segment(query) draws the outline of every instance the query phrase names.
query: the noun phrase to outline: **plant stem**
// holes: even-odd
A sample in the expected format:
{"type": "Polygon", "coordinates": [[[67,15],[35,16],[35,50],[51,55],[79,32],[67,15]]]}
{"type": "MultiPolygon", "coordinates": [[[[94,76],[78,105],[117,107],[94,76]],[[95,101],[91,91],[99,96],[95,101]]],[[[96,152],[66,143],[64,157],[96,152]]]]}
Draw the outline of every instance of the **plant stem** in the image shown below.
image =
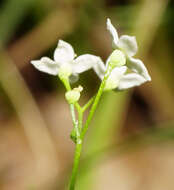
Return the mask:
{"type": "Polygon", "coordinates": [[[73,190],[75,189],[75,185],[77,174],[79,164],[81,152],[82,146],[82,141],[77,142],[79,141],[77,141],[76,147],[75,150],[74,159],[72,172],[70,182],[69,190],[73,190]]]}
{"type": "Polygon", "coordinates": [[[82,146],[82,142],[80,138],[80,133],[82,128],[83,114],[81,107],[79,105],[75,105],[77,109],[78,113],[78,120],[77,124],[78,122],[77,129],[78,131],[76,133],[77,137],[76,135],[77,138],[75,151],[74,158],[73,167],[70,181],[70,185],[69,190],[73,190],[75,189],[75,185],[77,174],[80,158],[82,146]]]}
{"type": "MultiPolygon", "coordinates": [[[[81,109],[78,113],[79,118],[78,119],[78,125],[79,123],[78,127],[80,132],[81,132],[83,123],[83,113],[81,109]]],[[[79,137],[80,137],[80,136],[79,135],[79,137]]]]}
{"type": "Polygon", "coordinates": [[[78,120],[78,124],[77,129],[80,130],[80,136],[77,136],[76,146],[75,151],[74,159],[72,173],[71,177],[70,182],[69,190],[75,190],[75,185],[77,174],[80,158],[82,147],[83,140],[87,130],[90,122],[92,119],[94,113],[96,109],[104,89],[106,81],[108,78],[110,74],[112,68],[109,68],[106,72],[104,79],[103,79],[96,96],[95,99],[93,98],[82,108],[77,105],[76,106],[79,116],[78,120]],[[83,112],[92,104],[93,101],[93,104],[86,122],[83,128],[82,127],[83,112]],[[81,130],[82,128],[82,132],[81,130]]]}
{"type": "MultiPolygon", "coordinates": [[[[75,105],[75,107],[78,113],[78,128],[81,133],[83,119],[83,111],[80,105],[76,102],[75,105]]],[[[79,137],[80,137],[80,136],[79,135],[79,137]]]]}
{"type": "Polygon", "coordinates": [[[91,105],[95,98],[95,96],[94,96],[91,98],[90,99],[82,108],[82,112],[85,112],[87,108],[91,105]]]}
{"type": "Polygon", "coordinates": [[[79,122],[76,120],[75,113],[74,104],[70,104],[70,109],[73,123],[73,125],[78,139],[80,136],[80,131],[78,125],[79,122]]]}
{"type": "MultiPolygon", "coordinates": [[[[80,131],[82,127],[83,113],[81,108],[77,102],[76,104],[74,107],[74,104],[70,104],[70,108],[73,124],[74,128],[76,132],[76,136],[77,138],[75,152],[74,158],[73,167],[72,173],[70,181],[70,185],[69,189],[72,190],[76,189],[75,188],[75,185],[76,179],[80,157],[82,146],[82,142],[80,138],[80,131]],[[76,106],[79,116],[78,121],[76,120],[75,111],[75,107],[76,106]]],[[[62,80],[63,83],[67,91],[70,91],[71,89],[71,87],[68,80],[62,80]]]]}
{"type": "MultiPolygon", "coordinates": [[[[75,189],[75,185],[77,174],[80,158],[82,146],[83,140],[89,125],[89,124],[92,119],[94,113],[96,109],[104,89],[106,81],[110,75],[111,69],[108,69],[100,86],[96,96],[93,102],[93,97],[82,109],[78,109],[79,116],[78,124],[78,129],[82,129],[81,134],[80,132],[80,137],[77,137],[77,142],[75,150],[74,160],[72,173],[70,181],[70,185],[69,190],[73,190],[75,189]],[[85,124],[83,128],[82,127],[83,112],[83,110],[84,112],[86,107],[86,109],[91,105],[92,101],[93,103],[92,107],[89,114],[89,115],[85,124]]],[[[78,108],[78,106],[76,107],[78,108]]]]}
{"type": "MultiPolygon", "coordinates": [[[[71,114],[72,119],[74,128],[76,129],[77,127],[76,128],[77,123],[76,119],[75,114],[74,104],[70,104],[70,108],[71,114]]],[[[69,79],[67,78],[63,78],[65,79],[61,79],[61,80],[63,83],[67,91],[70,91],[71,89],[70,82],[69,84],[69,79]]]]}
{"type": "Polygon", "coordinates": [[[105,86],[106,81],[108,78],[112,69],[112,68],[109,67],[108,70],[107,70],[105,75],[100,86],[94,101],[90,111],[87,119],[85,124],[83,128],[80,136],[82,141],[85,135],[87,130],[88,130],[89,124],[91,121],[93,117],[94,113],[96,109],[100,99],[103,92],[103,90],[105,86]]]}
{"type": "Polygon", "coordinates": [[[70,91],[71,89],[70,82],[69,84],[69,79],[67,78],[68,79],[65,78],[60,80],[63,82],[63,83],[67,91],[70,91]]]}

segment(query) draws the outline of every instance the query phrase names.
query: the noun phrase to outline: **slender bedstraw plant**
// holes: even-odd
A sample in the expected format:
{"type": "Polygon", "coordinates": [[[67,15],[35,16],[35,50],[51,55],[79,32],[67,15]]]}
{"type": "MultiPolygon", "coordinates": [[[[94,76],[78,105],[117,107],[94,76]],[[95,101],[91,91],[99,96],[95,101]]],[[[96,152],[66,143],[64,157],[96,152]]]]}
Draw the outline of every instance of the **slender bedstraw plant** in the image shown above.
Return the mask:
{"type": "Polygon", "coordinates": [[[110,33],[112,37],[112,41],[113,51],[108,58],[105,65],[101,58],[97,56],[89,54],[85,54],[77,57],[72,46],[68,43],[60,39],[54,53],[54,61],[47,57],[44,57],[39,60],[34,60],[30,62],[39,70],[46,73],[53,75],[58,76],[64,85],[66,90],[65,97],[69,106],[72,119],[73,127],[71,134],[71,138],[76,145],[73,166],[72,173],[69,186],[69,190],[74,190],[75,188],[76,177],[77,175],[81,152],[84,138],[95,111],[103,93],[107,91],[114,90],[116,91],[123,90],[136,86],[138,86],[147,81],[150,81],[151,79],[146,68],[141,60],[133,58],[136,53],[138,49],[136,39],[134,36],[123,35],[119,38],[116,30],[109,19],[107,19],[107,28],[110,33]],[[78,104],[83,87],[79,86],[76,88],[71,89],[71,83],[78,81],[78,75],[92,68],[101,80],[101,83],[97,92],[95,96],[90,99],[83,107],[78,104]],[[85,122],[83,118],[84,113],[90,106],[89,114],[85,122]],[[77,110],[77,115],[75,114],[75,110],[77,110]]]}

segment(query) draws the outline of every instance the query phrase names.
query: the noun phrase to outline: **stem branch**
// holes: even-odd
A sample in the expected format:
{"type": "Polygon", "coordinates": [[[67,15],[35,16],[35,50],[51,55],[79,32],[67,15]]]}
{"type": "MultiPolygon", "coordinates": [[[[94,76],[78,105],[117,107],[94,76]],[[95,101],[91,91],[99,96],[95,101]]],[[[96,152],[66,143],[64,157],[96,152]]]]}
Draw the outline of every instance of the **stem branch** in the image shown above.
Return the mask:
{"type": "MultiPolygon", "coordinates": [[[[96,97],[91,98],[87,104],[82,108],[77,104],[75,105],[77,109],[79,115],[78,120],[78,125],[76,126],[77,128],[80,132],[80,136],[77,135],[77,138],[75,152],[73,165],[72,174],[71,176],[69,190],[75,190],[75,185],[77,174],[80,158],[82,147],[83,140],[89,125],[90,121],[91,121],[98,104],[104,89],[106,81],[110,75],[111,69],[108,69],[106,72],[106,73],[97,93],[96,97]],[[90,109],[90,111],[86,122],[83,128],[82,129],[83,113],[92,103],[91,111],[90,109]]],[[[75,116],[71,117],[73,118],[75,116]]],[[[73,110],[72,107],[71,109],[73,110]]],[[[73,114],[73,112],[71,113],[73,114]]]]}
{"type": "Polygon", "coordinates": [[[108,70],[107,70],[105,75],[100,86],[96,96],[95,95],[95,99],[92,106],[87,119],[85,124],[82,130],[81,134],[80,138],[81,136],[81,139],[82,141],[85,135],[87,130],[88,130],[89,124],[91,121],[93,117],[94,113],[96,109],[100,99],[103,92],[103,90],[105,86],[106,81],[108,78],[112,69],[112,68],[109,67],[108,70]]]}
{"type": "Polygon", "coordinates": [[[82,108],[82,112],[85,112],[88,107],[92,104],[95,98],[95,96],[93,96],[82,108]]]}

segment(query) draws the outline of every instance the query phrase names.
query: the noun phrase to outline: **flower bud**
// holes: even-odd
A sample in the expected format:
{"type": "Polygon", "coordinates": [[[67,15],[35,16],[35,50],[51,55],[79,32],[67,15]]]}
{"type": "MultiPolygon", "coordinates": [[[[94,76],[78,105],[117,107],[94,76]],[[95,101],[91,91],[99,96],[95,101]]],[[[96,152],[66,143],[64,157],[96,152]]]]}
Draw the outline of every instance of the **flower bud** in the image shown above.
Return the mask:
{"type": "Polygon", "coordinates": [[[70,65],[66,64],[62,66],[59,68],[59,70],[58,75],[61,80],[66,79],[72,74],[72,69],[70,65]]]}
{"type": "Polygon", "coordinates": [[[114,50],[111,55],[110,57],[109,64],[112,68],[118,67],[122,66],[126,64],[126,57],[124,53],[120,50],[114,50]]]}
{"type": "Polygon", "coordinates": [[[78,101],[80,97],[80,93],[83,89],[83,87],[81,86],[77,87],[79,88],[74,88],[74,89],[67,92],[66,91],[65,97],[69,104],[73,104],[78,101]]]}

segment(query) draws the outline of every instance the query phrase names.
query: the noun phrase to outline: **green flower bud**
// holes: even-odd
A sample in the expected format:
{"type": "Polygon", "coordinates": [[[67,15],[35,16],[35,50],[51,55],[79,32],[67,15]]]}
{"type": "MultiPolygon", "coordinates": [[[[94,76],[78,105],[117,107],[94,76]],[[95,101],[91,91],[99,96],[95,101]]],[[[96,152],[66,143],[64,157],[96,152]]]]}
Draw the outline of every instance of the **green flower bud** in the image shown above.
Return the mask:
{"type": "Polygon", "coordinates": [[[69,78],[69,77],[72,73],[72,69],[70,65],[66,64],[67,65],[64,65],[61,67],[59,69],[58,75],[61,80],[63,80],[69,78]]]}
{"type": "Polygon", "coordinates": [[[74,88],[73,90],[66,92],[65,97],[69,104],[73,104],[78,101],[80,97],[80,93],[83,89],[80,85],[78,88],[74,88]]]}
{"type": "Polygon", "coordinates": [[[114,50],[111,55],[110,57],[109,64],[112,68],[117,67],[118,67],[122,66],[126,64],[126,57],[124,53],[120,50],[114,50]]]}

